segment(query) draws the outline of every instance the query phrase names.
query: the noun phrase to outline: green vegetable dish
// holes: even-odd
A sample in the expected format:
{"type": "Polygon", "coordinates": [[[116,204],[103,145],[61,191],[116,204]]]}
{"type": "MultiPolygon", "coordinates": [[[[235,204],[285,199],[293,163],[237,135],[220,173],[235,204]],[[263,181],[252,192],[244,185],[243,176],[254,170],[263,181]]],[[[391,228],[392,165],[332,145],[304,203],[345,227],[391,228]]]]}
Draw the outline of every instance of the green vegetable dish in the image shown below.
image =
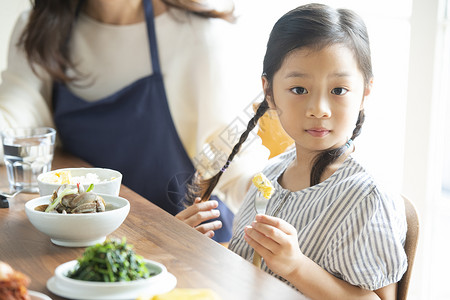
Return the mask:
{"type": "Polygon", "coordinates": [[[127,244],[124,237],[122,241],[116,240],[107,240],[103,243],[88,247],[85,251],[82,257],[78,259],[78,262],[74,270],[70,271],[66,276],[70,278],[87,281],[104,282],[109,282],[132,281],[140,279],[145,279],[155,275],[158,273],[148,269],[143,258],[135,253],[132,249],[132,246],[127,244]]]}

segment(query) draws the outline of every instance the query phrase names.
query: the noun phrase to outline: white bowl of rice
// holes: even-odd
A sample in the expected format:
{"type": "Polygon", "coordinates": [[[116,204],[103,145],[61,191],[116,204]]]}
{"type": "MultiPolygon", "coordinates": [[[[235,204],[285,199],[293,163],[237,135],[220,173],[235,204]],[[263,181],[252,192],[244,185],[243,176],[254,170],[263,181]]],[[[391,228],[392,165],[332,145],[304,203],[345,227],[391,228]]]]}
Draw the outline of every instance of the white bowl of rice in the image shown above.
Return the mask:
{"type": "Polygon", "coordinates": [[[98,193],[111,195],[115,196],[119,195],[122,178],[122,174],[115,170],[103,168],[64,168],[40,174],[37,178],[40,196],[51,195],[57,188],[63,184],[81,184],[86,189],[92,184],[94,184],[93,192],[98,193]]]}

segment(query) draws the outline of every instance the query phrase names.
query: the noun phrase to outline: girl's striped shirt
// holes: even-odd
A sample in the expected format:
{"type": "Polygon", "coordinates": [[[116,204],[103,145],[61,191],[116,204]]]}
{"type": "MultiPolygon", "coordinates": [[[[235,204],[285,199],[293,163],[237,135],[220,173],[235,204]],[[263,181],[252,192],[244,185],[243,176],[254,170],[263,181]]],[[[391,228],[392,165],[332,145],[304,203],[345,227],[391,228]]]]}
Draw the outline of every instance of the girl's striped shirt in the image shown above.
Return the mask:
{"type": "MultiPolygon", "coordinates": [[[[407,227],[403,200],[399,197],[391,197],[381,191],[373,179],[355,159],[349,156],[334,174],[324,181],[314,186],[295,192],[291,192],[279,186],[278,179],[295,158],[296,154],[295,148],[273,159],[273,161],[263,172],[274,186],[275,191],[266,208],[266,214],[279,217],[297,228],[300,251],[333,275],[352,284],[368,290],[375,290],[400,280],[407,267],[407,260],[404,248],[407,227]]],[[[256,213],[254,205],[257,189],[252,185],[239,212],[235,217],[232,239],[229,248],[251,262],[254,252],[244,239],[244,228],[254,220],[256,213]]],[[[284,281],[286,280],[273,274],[263,262],[262,269],[284,281]]]]}

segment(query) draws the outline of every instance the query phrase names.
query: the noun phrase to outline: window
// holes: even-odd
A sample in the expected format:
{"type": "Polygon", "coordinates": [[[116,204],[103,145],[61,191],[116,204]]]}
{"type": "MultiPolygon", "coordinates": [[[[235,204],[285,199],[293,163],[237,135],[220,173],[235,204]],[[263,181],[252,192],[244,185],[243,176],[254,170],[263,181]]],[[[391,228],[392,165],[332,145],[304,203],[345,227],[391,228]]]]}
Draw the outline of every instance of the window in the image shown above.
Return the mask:
{"type": "Polygon", "coordinates": [[[443,129],[436,133],[441,136],[443,149],[441,155],[442,159],[439,166],[442,173],[440,197],[435,202],[433,206],[432,217],[432,227],[433,227],[431,244],[430,275],[429,293],[426,298],[439,300],[450,299],[450,293],[446,287],[448,284],[448,276],[444,270],[450,269],[450,257],[447,252],[450,247],[450,242],[446,237],[448,229],[450,226],[450,118],[448,118],[450,111],[450,89],[448,84],[450,81],[450,10],[449,0],[445,0],[440,3],[441,7],[438,27],[437,72],[437,86],[439,101],[439,108],[441,112],[438,118],[442,123],[438,125],[443,129]]]}
{"type": "MultiPolygon", "coordinates": [[[[444,17],[442,28],[444,40],[442,49],[443,67],[441,79],[442,95],[442,99],[444,106],[445,116],[450,116],[450,90],[448,84],[450,81],[450,10],[450,1],[446,0],[444,6],[444,17]]],[[[444,127],[444,140],[445,138],[444,151],[443,175],[442,178],[442,191],[446,202],[450,202],[450,118],[444,117],[445,122],[444,127]]]]}

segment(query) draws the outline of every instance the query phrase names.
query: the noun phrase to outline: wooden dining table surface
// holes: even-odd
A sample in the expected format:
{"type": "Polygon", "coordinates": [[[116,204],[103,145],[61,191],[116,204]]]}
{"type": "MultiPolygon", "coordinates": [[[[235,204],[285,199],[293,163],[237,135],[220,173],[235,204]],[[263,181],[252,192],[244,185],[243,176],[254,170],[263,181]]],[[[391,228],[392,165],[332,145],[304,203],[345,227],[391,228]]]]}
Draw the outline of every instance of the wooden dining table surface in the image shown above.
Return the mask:
{"type": "MultiPolygon", "coordinates": [[[[177,279],[177,288],[208,288],[218,294],[222,300],[269,299],[304,299],[303,295],[279,280],[257,268],[222,245],[210,239],[188,226],[122,184],[119,195],[130,202],[130,212],[122,225],[106,238],[125,238],[128,244],[132,245],[135,252],[145,258],[162,263],[177,279]]],[[[29,222],[24,209],[26,201],[38,197],[38,194],[22,193],[9,200],[9,208],[0,208],[0,260],[9,264],[15,269],[27,275],[31,280],[29,289],[43,293],[55,300],[67,299],[56,295],[47,289],[46,283],[54,274],[55,268],[61,264],[79,258],[86,249],[82,247],[74,248],[58,246],[52,243],[49,237],[40,232],[29,222]]],[[[90,167],[90,165],[82,160],[63,152],[56,152],[52,165],[52,169],[71,167],[90,167]]],[[[5,165],[0,165],[0,190],[9,191],[5,165]]]]}

